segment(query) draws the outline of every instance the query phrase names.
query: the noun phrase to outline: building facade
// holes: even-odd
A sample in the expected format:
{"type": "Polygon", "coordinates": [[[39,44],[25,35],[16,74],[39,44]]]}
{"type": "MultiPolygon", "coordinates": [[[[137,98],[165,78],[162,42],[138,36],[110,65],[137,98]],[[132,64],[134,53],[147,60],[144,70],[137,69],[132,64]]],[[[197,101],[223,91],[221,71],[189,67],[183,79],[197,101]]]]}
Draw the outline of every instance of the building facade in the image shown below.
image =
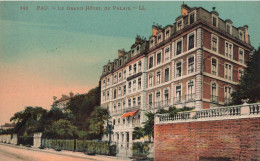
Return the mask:
{"type": "MultiPolygon", "coordinates": [[[[144,38],[137,37],[135,42],[131,47],[131,51],[118,51],[118,58],[104,66],[101,78],[101,106],[108,109],[111,116],[111,121],[114,127],[112,141],[121,142],[132,142],[132,134],[134,127],[141,126],[141,123],[145,121],[145,113],[148,111],[154,112],[159,109],[173,106],[180,108],[185,106],[197,109],[207,109],[216,106],[221,106],[228,105],[231,100],[231,93],[235,91],[247,62],[249,59],[249,53],[253,50],[248,33],[248,26],[238,27],[233,27],[231,19],[224,20],[220,18],[218,13],[215,9],[208,11],[201,7],[197,7],[191,8],[185,4],[181,6],[181,14],[172,25],[168,25],[164,27],[157,25],[153,25],[152,30],[152,34],[147,42],[144,38]]],[[[109,139],[106,135],[103,139],[109,139]]]]}

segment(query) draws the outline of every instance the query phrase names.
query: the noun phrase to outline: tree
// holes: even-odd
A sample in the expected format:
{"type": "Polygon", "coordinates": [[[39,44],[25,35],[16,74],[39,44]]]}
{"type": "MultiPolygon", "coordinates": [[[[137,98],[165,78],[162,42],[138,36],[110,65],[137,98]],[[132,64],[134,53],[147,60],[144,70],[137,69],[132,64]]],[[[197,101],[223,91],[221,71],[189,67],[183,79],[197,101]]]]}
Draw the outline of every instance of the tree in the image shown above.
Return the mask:
{"type": "Polygon", "coordinates": [[[101,139],[101,138],[105,131],[104,125],[106,120],[110,119],[109,118],[109,115],[108,110],[103,108],[99,106],[97,108],[96,106],[93,112],[92,112],[90,117],[87,122],[89,126],[88,130],[89,138],[90,139],[101,139]]]}
{"type": "Polygon", "coordinates": [[[29,107],[25,107],[25,110],[15,113],[13,117],[10,118],[10,121],[12,121],[17,124],[16,125],[14,129],[14,132],[18,133],[18,135],[31,135],[35,132],[41,131],[42,129],[42,127],[40,125],[40,118],[47,113],[47,110],[42,108],[43,107],[35,107],[27,106],[29,107]]]}
{"type": "Polygon", "coordinates": [[[59,139],[72,139],[78,137],[78,129],[77,127],[72,125],[70,121],[62,119],[60,119],[52,124],[48,130],[47,128],[45,132],[44,130],[44,135],[46,138],[59,139]]]}
{"type": "Polygon", "coordinates": [[[250,57],[247,68],[245,69],[244,74],[240,80],[240,82],[236,91],[232,93],[232,100],[233,104],[240,104],[242,103],[242,99],[249,99],[248,102],[251,103],[257,102],[260,101],[260,73],[259,75],[260,67],[260,47],[258,47],[258,49],[254,51],[252,55],[250,55],[250,57]]]}
{"type": "Polygon", "coordinates": [[[156,114],[170,114],[168,115],[172,116],[176,115],[179,112],[189,111],[195,108],[191,108],[184,106],[186,107],[181,108],[171,107],[170,106],[168,110],[164,109],[161,109],[157,112],[156,113],[148,112],[145,114],[147,118],[147,119],[143,124],[145,125],[142,127],[134,128],[133,135],[134,135],[134,139],[139,139],[140,137],[147,136],[149,137],[149,141],[151,141],[151,137],[154,137],[154,118],[156,114]]]}

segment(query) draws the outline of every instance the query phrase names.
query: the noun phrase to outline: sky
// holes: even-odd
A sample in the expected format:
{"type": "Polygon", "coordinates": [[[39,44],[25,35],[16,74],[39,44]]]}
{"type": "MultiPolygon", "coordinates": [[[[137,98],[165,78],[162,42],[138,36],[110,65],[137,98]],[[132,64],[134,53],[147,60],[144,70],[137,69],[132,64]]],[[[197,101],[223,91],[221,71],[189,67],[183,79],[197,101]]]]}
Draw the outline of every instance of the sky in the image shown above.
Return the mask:
{"type": "MultiPolygon", "coordinates": [[[[129,50],[134,41],[137,34],[149,38],[154,23],[164,26],[174,23],[176,18],[180,15],[180,7],[183,1],[171,2],[167,1],[163,2],[82,2],[6,2],[0,1],[0,126],[9,120],[16,112],[21,111],[27,106],[40,106],[49,110],[53,101],[53,96],[60,98],[62,94],[77,93],[86,93],[91,89],[97,86],[102,70],[102,66],[108,62],[108,60],[113,61],[117,56],[117,49],[124,49],[129,50]],[[85,6],[99,7],[103,10],[85,10],[85,6]],[[123,8],[128,6],[133,10],[113,10],[114,6],[123,8]],[[82,7],[84,10],[68,10],[67,7],[82,7]],[[110,7],[110,10],[104,10],[104,7],[110,7]],[[139,10],[139,6],[144,9],[146,10],[139,10]]],[[[185,3],[192,7],[202,7],[210,11],[215,6],[220,18],[224,19],[231,19],[236,27],[248,25],[252,45],[256,48],[260,45],[260,32],[259,28],[260,24],[260,2],[206,2],[204,1],[196,2],[189,1],[185,3]]]]}

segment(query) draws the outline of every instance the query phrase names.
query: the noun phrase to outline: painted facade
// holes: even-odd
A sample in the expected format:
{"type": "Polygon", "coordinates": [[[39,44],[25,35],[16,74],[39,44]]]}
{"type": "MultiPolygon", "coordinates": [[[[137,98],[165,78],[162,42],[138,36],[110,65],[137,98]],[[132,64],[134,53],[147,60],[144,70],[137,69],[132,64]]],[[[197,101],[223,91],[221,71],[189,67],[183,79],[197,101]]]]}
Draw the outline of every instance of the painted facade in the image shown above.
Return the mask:
{"type": "MultiPolygon", "coordinates": [[[[195,7],[191,8],[185,4],[181,6],[181,14],[172,25],[168,25],[164,27],[157,25],[153,25],[152,30],[152,34],[148,41],[138,36],[130,51],[118,51],[118,58],[104,66],[101,78],[101,106],[109,110],[111,117],[111,121],[114,127],[112,137],[112,141],[124,143],[127,142],[132,142],[132,134],[134,127],[141,126],[141,123],[145,121],[145,112],[150,111],[154,112],[159,109],[173,106],[180,108],[185,106],[197,109],[205,109],[213,107],[226,105],[230,103],[232,91],[236,90],[236,86],[239,82],[239,78],[243,75],[243,71],[249,58],[249,53],[254,49],[250,44],[250,38],[248,34],[248,26],[238,27],[232,26],[232,21],[228,19],[224,20],[220,18],[218,12],[214,10],[208,11],[200,7],[195,7]]],[[[103,137],[108,140],[108,135],[103,137]]]]}

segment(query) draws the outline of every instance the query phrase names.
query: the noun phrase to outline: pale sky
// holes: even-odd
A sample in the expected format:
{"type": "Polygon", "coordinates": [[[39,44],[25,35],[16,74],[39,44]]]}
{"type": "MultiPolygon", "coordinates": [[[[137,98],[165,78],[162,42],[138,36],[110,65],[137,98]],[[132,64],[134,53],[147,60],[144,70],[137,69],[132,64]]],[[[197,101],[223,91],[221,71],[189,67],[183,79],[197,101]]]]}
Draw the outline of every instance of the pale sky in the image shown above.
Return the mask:
{"type": "MultiPolygon", "coordinates": [[[[134,41],[137,34],[148,38],[152,30],[152,26],[154,22],[164,26],[174,23],[175,19],[180,15],[180,7],[183,2],[0,2],[0,125],[9,122],[10,117],[15,113],[24,109],[25,106],[40,106],[49,110],[53,101],[51,97],[56,96],[60,98],[62,94],[67,94],[71,91],[75,93],[86,93],[88,90],[97,86],[103,65],[109,60],[113,61],[117,56],[117,50],[123,48],[129,50],[134,41]],[[80,7],[92,6],[101,7],[111,7],[111,10],[91,11],[82,10],[78,11],[67,10],[67,6],[80,7]],[[122,7],[135,7],[144,6],[145,10],[133,9],[129,11],[119,11],[113,10],[113,6],[122,7]],[[48,6],[48,10],[37,10],[37,6],[48,6]],[[28,10],[22,10],[19,8],[28,6],[28,10]],[[64,7],[64,10],[58,10],[58,8],[64,7]]],[[[259,28],[260,24],[260,2],[184,2],[191,7],[203,7],[210,11],[215,7],[222,19],[231,19],[236,27],[248,25],[252,44],[256,49],[259,45],[260,41],[260,32],[259,28]]]]}

